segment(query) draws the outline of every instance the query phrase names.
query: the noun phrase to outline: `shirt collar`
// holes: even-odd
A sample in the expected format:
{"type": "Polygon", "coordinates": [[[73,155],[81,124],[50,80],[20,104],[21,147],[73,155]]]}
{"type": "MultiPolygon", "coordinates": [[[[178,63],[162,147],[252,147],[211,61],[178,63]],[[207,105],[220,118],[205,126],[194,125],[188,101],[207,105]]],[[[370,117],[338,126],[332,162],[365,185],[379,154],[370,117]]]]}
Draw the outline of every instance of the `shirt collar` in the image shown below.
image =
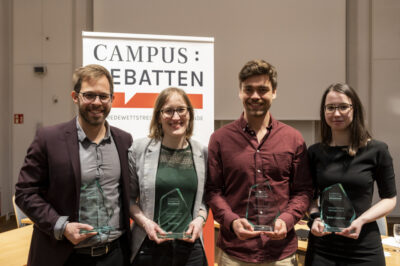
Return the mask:
{"type": "MultiPolygon", "coordinates": [[[[76,123],[78,138],[79,141],[83,143],[85,140],[91,142],[87,137],[79,122],[78,117],[77,115],[76,119],[76,123]]],[[[110,129],[109,125],[107,121],[105,121],[106,131],[105,135],[102,141],[109,140],[111,135],[110,130],[110,129]]]]}
{"type": "MultiPolygon", "coordinates": [[[[245,119],[244,116],[244,111],[239,118],[239,123],[242,130],[245,132],[252,134],[252,131],[254,134],[254,130],[251,129],[248,123],[245,119]]],[[[270,118],[268,126],[266,127],[268,131],[270,131],[276,123],[276,120],[270,114],[270,118]]]]}

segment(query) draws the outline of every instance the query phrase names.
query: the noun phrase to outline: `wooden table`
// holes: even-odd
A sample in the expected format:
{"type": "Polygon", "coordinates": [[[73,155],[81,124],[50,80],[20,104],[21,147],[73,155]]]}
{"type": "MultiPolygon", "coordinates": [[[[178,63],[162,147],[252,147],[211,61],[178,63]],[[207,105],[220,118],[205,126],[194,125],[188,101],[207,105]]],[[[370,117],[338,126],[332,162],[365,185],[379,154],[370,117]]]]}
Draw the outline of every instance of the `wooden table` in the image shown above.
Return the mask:
{"type": "Polygon", "coordinates": [[[26,265],[29,251],[32,234],[33,229],[33,225],[29,225],[16,229],[0,233],[0,248],[1,246],[0,255],[0,265],[15,266],[19,266],[26,265]]]}
{"type": "Polygon", "coordinates": [[[22,220],[21,218],[21,223],[25,225],[29,225],[34,223],[28,218],[23,218],[22,220]]]}
{"type": "MultiPolygon", "coordinates": [[[[391,256],[387,257],[385,257],[386,265],[387,266],[399,266],[400,264],[400,250],[396,250],[399,252],[396,252],[395,248],[390,246],[384,245],[383,246],[383,247],[386,252],[390,252],[391,256]]],[[[305,265],[301,263],[305,260],[304,259],[305,253],[307,249],[307,240],[299,240],[298,243],[298,250],[297,254],[298,254],[299,265],[305,265]]],[[[295,225],[295,230],[302,229],[306,229],[308,230],[307,224],[299,222],[301,223],[295,225]]],[[[386,236],[381,236],[382,238],[386,238],[386,236]]]]}

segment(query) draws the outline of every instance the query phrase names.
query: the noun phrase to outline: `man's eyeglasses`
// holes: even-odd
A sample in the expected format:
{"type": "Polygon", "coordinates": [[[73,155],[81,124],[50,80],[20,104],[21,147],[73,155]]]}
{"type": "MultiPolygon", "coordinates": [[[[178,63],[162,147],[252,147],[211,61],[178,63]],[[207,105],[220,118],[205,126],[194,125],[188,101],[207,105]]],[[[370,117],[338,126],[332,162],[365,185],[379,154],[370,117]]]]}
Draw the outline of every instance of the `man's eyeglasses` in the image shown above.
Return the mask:
{"type": "Polygon", "coordinates": [[[90,92],[82,92],[84,93],[79,92],[80,95],[81,93],[84,102],[89,103],[91,103],[95,101],[98,96],[99,98],[99,100],[104,104],[109,103],[112,98],[112,94],[108,94],[102,93],[104,94],[98,94],[90,92]]]}
{"type": "Polygon", "coordinates": [[[175,109],[172,108],[168,108],[160,110],[160,111],[164,118],[172,118],[174,116],[175,112],[181,117],[185,116],[187,113],[189,109],[188,107],[179,107],[175,109]]]}
{"type": "Polygon", "coordinates": [[[344,114],[348,112],[352,107],[352,105],[350,104],[341,104],[337,105],[330,104],[326,105],[325,106],[325,111],[327,114],[331,114],[335,112],[336,110],[336,109],[342,114],[344,114]]]}

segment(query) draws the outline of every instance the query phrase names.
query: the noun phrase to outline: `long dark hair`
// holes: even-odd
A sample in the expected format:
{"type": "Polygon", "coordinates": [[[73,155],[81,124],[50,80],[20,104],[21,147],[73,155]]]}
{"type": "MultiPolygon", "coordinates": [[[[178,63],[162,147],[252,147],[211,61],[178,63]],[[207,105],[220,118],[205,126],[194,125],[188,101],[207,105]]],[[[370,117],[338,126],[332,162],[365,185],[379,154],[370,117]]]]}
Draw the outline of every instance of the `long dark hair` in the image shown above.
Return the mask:
{"type": "Polygon", "coordinates": [[[357,152],[360,147],[364,147],[371,138],[371,136],[366,127],[364,121],[364,110],[361,102],[357,94],[354,89],[347,84],[343,83],[334,83],[327,88],[324,93],[322,97],[320,108],[321,130],[321,140],[323,145],[329,146],[332,140],[332,133],[331,129],[327,123],[325,119],[325,103],[327,95],[329,92],[333,91],[344,94],[351,99],[353,112],[353,119],[351,124],[349,125],[351,134],[350,137],[350,145],[348,149],[349,155],[354,156],[357,152]]]}

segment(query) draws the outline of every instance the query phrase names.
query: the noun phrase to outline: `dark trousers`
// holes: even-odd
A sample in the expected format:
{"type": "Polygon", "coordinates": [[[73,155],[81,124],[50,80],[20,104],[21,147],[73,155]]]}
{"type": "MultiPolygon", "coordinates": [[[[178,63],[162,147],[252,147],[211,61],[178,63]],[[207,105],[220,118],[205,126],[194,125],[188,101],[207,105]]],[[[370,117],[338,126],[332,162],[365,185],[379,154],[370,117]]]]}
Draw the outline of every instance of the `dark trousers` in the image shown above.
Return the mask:
{"type": "Polygon", "coordinates": [[[129,265],[129,261],[127,249],[122,245],[120,245],[108,253],[104,255],[92,257],[91,255],[81,254],[74,252],[72,253],[65,264],[65,266],[125,266],[129,265]]]}
{"type": "Polygon", "coordinates": [[[151,265],[154,266],[207,266],[207,261],[204,252],[203,248],[199,239],[196,240],[195,243],[190,243],[183,241],[179,240],[167,241],[162,243],[158,245],[153,241],[150,240],[146,237],[140,249],[134,259],[132,266],[147,266],[151,265]]]}
{"type": "Polygon", "coordinates": [[[366,260],[370,259],[369,261],[360,261],[355,260],[351,261],[351,259],[345,261],[340,259],[336,257],[325,256],[321,254],[318,254],[314,252],[307,252],[305,260],[305,265],[308,266],[382,266],[386,265],[384,256],[369,256],[367,255],[365,256],[366,260]]]}

